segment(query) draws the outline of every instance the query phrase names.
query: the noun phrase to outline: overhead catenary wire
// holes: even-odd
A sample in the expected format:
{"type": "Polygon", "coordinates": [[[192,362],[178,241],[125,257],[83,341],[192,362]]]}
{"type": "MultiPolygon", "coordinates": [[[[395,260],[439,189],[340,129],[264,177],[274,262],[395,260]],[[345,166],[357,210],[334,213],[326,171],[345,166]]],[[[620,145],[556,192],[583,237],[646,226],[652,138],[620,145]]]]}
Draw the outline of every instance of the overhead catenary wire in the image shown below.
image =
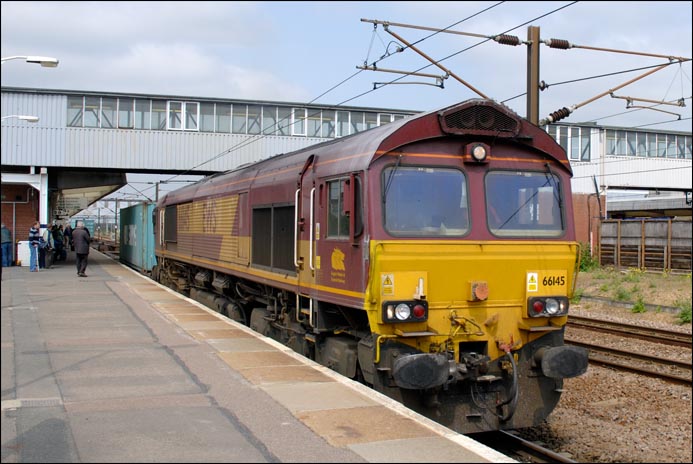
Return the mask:
{"type": "Polygon", "coordinates": [[[539,126],[555,122],[566,117],[575,110],[624,87],[633,83],[667,67],[671,63],[666,63],[656,67],[645,73],[608,90],[600,93],[580,103],[568,107],[564,107],[556,111],[551,113],[543,120],[539,122],[539,126]]]}
{"type": "Polygon", "coordinates": [[[667,124],[673,122],[690,120],[693,118],[687,117],[689,118],[684,118],[673,120],[660,121],[660,122],[653,123],[634,126],[634,128],[639,128],[646,127],[663,124],[667,124]]]}
{"type": "MultiPolygon", "coordinates": [[[[383,24],[385,30],[398,40],[403,43],[436,66],[446,72],[446,76],[451,76],[483,98],[489,98],[480,91],[440,64],[444,60],[454,55],[435,61],[412,45],[407,43],[403,38],[390,30],[388,26],[399,26],[427,30],[432,30],[432,28],[382,21],[361,19],[363,21],[372,22],[376,24],[383,24]]],[[[690,58],[659,54],[632,51],[572,44],[566,40],[556,39],[550,39],[540,41],[552,48],[564,49],[579,48],[610,52],[669,59],[672,63],[690,61],[690,58]]],[[[541,121],[539,125],[543,125],[563,119],[580,107],[584,106],[606,95],[646,77],[664,68],[664,65],[656,65],[654,69],[611,89],[570,107],[564,107],[552,113],[548,117],[541,121]]],[[[454,31],[441,30],[440,32],[452,33],[487,38],[484,42],[493,39],[501,43],[516,45],[523,43],[518,39],[513,39],[505,33],[494,36],[485,36],[477,34],[454,31]]],[[[524,93],[503,101],[507,102],[527,93],[524,93]]],[[[426,68],[427,66],[417,70],[416,72],[426,68]]],[[[374,65],[371,70],[376,70],[374,65]]],[[[395,84],[397,80],[390,82],[395,84]]]]}
{"type": "Polygon", "coordinates": [[[641,52],[613,49],[572,45],[568,41],[555,39],[550,39],[542,42],[548,45],[552,48],[564,49],[575,48],[583,48],[601,51],[606,51],[614,53],[622,53],[643,56],[665,58],[669,60],[669,63],[656,65],[649,71],[641,75],[615,87],[599,94],[583,102],[568,107],[564,107],[556,111],[551,113],[544,120],[540,121],[539,125],[555,122],[566,117],[577,109],[609,94],[613,95],[613,92],[633,83],[663,69],[671,64],[689,62],[691,58],[641,52]]]}
{"type": "MultiPolygon", "coordinates": [[[[479,42],[438,60],[429,59],[430,63],[412,72],[418,72],[434,65],[438,66],[442,62],[494,39],[497,37],[505,37],[510,32],[518,28],[555,13],[563,9],[573,5],[578,2],[574,1],[566,5],[562,6],[544,14],[518,25],[499,34],[491,35],[483,35],[485,39],[479,42]]],[[[383,24],[394,24],[383,21],[362,19],[362,21],[369,22],[376,21],[383,24]]],[[[460,23],[461,21],[436,32],[449,32],[446,30],[460,23]]],[[[404,76],[389,82],[394,83],[402,79],[404,76]]],[[[431,35],[421,40],[423,40],[433,36],[434,34],[431,35]]],[[[420,42],[420,41],[412,43],[412,46],[420,42]]],[[[475,14],[465,19],[465,20],[475,16],[475,14]]],[[[387,33],[393,34],[389,29],[387,33]]],[[[491,6],[496,7],[501,3],[491,6]]],[[[479,93],[476,89],[472,89],[477,93],[479,93]]],[[[359,97],[366,94],[367,92],[358,96],[359,97]]],[[[499,39],[499,43],[502,43],[499,39]]]]}
{"type": "MultiPolygon", "coordinates": [[[[258,141],[271,133],[263,133],[260,137],[240,142],[209,159],[193,167],[182,173],[174,175],[171,179],[190,172],[208,163],[218,159],[232,152],[245,147],[250,144],[258,141]]],[[[437,61],[439,63],[461,53],[484,43],[492,39],[488,37],[496,38],[504,36],[506,33],[561,10],[578,2],[572,2],[538,17],[517,26],[501,34],[493,36],[484,36],[487,39],[483,41],[461,50],[437,61]]],[[[395,83],[403,78],[399,78],[389,82],[382,83],[377,87],[361,93],[330,107],[336,109],[345,104],[351,101],[366,95],[384,86],[395,83]]],[[[324,92],[306,104],[311,104],[360,74],[364,70],[359,70],[324,92]]],[[[432,34],[414,43],[418,43],[441,32],[448,32],[444,30],[459,24],[462,20],[444,29],[436,30],[433,28],[419,28],[429,30],[435,30],[434,34],[432,34]]],[[[505,2],[499,2],[486,9],[479,12],[465,19],[465,20],[496,7],[505,2]]],[[[393,55],[391,53],[387,53],[378,60],[373,62],[373,65],[393,55]]],[[[286,118],[277,122],[273,127],[286,122],[286,118]]],[[[421,70],[433,65],[430,64],[418,69],[421,70]]],[[[474,36],[475,34],[467,33],[466,35],[474,36]]],[[[399,23],[389,23],[396,26],[399,23]]],[[[389,52],[389,45],[385,47],[389,52]]],[[[451,31],[452,34],[458,31],[451,31]]],[[[481,36],[480,33],[475,36],[481,36]]],[[[311,114],[306,117],[310,118],[311,114]]],[[[399,51],[403,51],[406,47],[399,51]]]]}
{"type": "MultiPolygon", "coordinates": [[[[636,111],[640,111],[643,109],[640,108],[636,109],[629,110],[597,118],[594,119],[594,121],[598,121],[607,119],[636,111]]],[[[665,121],[654,123],[637,126],[633,126],[636,128],[641,127],[645,127],[649,125],[657,125],[665,123],[674,122],[672,120],[665,121]]],[[[685,100],[691,100],[692,98],[691,96],[682,98],[685,100]]],[[[692,118],[682,118],[681,121],[687,120],[692,118]]],[[[580,122],[574,124],[581,124],[580,122]]],[[[584,124],[586,123],[584,122],[581,123],[584,124]]],[[[656,106],[658,105],[653,105],[656,106]]]]}
{"type": "MultiPolygon", "coordinates": [[[[480,34],[462,33],[455,31],[449,31],[449,29],[456,26],[461,23],[469,20],[503,4],[506,1],[501,1],[477,12],[442,29],[419,26],[409,26],[399,23],[387,22],[387,24],[406,27],[412,27],[424,30],[434,31],[434,33],[424,37],[412,43],[416,45],[440,33],[448,32],[485,38],[487,37],[480,34]]],[[[384,22],[376,20],[361,19],[362,22],[370,22],[374,24],[374,30],[376,29],[378,24],[383,24],[384,22]]],[[[376,66],[378,62],[383,60],[387,56],[383,56],[378,60],[372,63],[371,66],[376,66]]],[[[403,52],[406,48],[404,48],[398,52],[403,52]]]]}
{"type": "MultiPolygon", "coordinates": [[[[607,77],[643,70],[655,68],[662,65],[652,65],[650,66],[642,67],[608,73],[574,79],[548,84],[543,81],[541,83],[541,90],[545,90],[552,87],[569,84],[607,77]]],[[[523,93],[501,100],[501,103],[506,103],[520,97],[524,96],[528,93],[523,91],[523,93]]],[[[604,119],[628,113],[629,112],[622,112],[610,116],[599,118],[595,118],[593,121],[604,119]]],[[[666,65],[682,64],[682,62],[670,62],[666,65]]]]}
{"type": "MultiPolygon", "coordinates": [[[[246,143],[242,142],[228,149],[209,160],[194,167],[182,174],[184,174],[203,165],[229,153],[236,149],[242,148],[263,138],[266,134],[262,134],[264,135],[246,143]]],[[[438,33],[490,10],[505,2],[499,2],[463,19],[424,38],[414,43],[415,44],[434,36],[438,33]]],[[[505,34],[525,25],[542,18],[555,13],[578,2],[572,2],[568,4],[555,9],[532,19],[505,31],[499,35],[505,34]]],[[[358,71],[313,99],[306,104],[313,103],[325,95],[354,77],[364,70],[358,71]]],[[[377,89],[371,89],[332,106],[336,108],[372,92],[377,89]]],[[[441,62],[488,41],[492,39],[488,38],[487,39],[448,56],[438,61],[441,62]]],[[[431,66],[431,63],[415,71],[418,72],[431,66]]],[[[390,84],[401,79],[401,77],[385,84],[390,84]]]]}
{"type": "MultiPolygon", "coordinates": [[[[243,141],[221,152],[209,159],[192,167],[181,173],[174,175],[163,182],[166,182],[188,173],[239,149],[243,148],[262,139],[271,134],[264,134],[250,140],[243,141]]],[[[313,103],[362,72],[364,70],[359,70],[330,88],[307,103],[308,105],[313,103]]],[[[453,27],[458,24],[496,7],[505,2],[499,2],[447,27],[453,27]]],[[[341,102],[335,105],[332,105],[335,109],[349,102],[374,91],[375,89],[371,89],[341,102]]],[[[287,119],[282,119],[276,123],[271,127],[276,127],[287,119]]],[[[417,42],[417,43],[435,35],[435,33],[424,38],[417,42]]],[[[375,61],[374,64],[383,59],[375,61]]],[[[311,116],[307,114],[307,119],[311,116]]]]}

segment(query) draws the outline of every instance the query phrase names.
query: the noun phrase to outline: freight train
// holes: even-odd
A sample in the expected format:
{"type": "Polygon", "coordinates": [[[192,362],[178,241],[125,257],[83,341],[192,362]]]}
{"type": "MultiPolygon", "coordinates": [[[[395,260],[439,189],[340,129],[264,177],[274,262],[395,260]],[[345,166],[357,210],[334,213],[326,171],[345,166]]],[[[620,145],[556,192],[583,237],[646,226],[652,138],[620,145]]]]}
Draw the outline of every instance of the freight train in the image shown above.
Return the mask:
{"type": "Polygon", "coordinates": [[[350,378],[360,381],[462,434],[525,427],[541,424],[558,403],[565,379],[583,374],[587,367],[587,352],[564,344],[564,331],[579,264],[579,246],[575,237],[570,182],[572,171],[564,150],[547,133],[504,106],[489,100],[474,99],[251,164],[206,178],[164,196],[153,211],[156,258],[152,278],[350,378]]]}

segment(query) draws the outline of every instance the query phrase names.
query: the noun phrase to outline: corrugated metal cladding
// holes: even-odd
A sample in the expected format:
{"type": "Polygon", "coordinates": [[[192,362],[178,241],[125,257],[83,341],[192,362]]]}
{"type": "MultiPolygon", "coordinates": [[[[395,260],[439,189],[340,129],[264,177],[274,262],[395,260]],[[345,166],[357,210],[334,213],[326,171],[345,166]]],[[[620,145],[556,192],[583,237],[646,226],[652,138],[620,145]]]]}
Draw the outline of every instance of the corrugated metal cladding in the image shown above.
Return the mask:
{"type": "Polygon", "coordinates": [[[2,133],[1,156],[3,165],[20,165],[63,166],[65,161],[65,134],[62,129],[66,127],[66,97],[61,95],[44,95],[17,93],[2,93],[1,106],[2,116],[15,115],[39,116],[39,122],[32,123],[13,118],[2,121],[2,133]]]}
{"type": "Polygon", "coordinates": [[[685,189],[691,189],[691,160],[667,158],[643,158],[623,157],[619,158],[609,157],[604,164],[604,173],[607,180],[606,184],[610,186],[635,186],[655,189],[663,187],[685,189]]]}
{"type": "Polygon", "coordinates": [[[662,158],[624,157],[617,157],[609,156],[602,162],[596,159],[589,163],[572,162],[573,176],[571,183],[572,193],[579,193],[594,194],[595,190],[593,179],[596,175],[597,184],[609,187],[633,187],[657,189],[665,187],[684,190],[691,188],[691,159],[662,158]],[[601,167],[603,176],[599,172],[598,167],[601,167]]]}
{"type": "Polygon", "coordinates": [[[207,171],[224,171],[246,163],[263,159],[276,154],[295,150],[322,140],[288,137],[265,137],[260,139],[250,136],[234,134],[217,134],[182,132],[109,129],[65,128],[65,157],[63,165],[131,170],[141,169],[154,170],[186,170],[195,168],[207,171]]]}
{"type": "Polygon", "coordinates": [[[147,170],[151,171],[170,170],[183,171],[193,169],[207,171],[225,171],[246,163],[257,161],[277,154],[289,152],[327,140],[320,138],[277,136],[258,137],[249,135],[145,130],[82,128],[67,127],[67,95],[4,92],[2,96],[2,115],[31,115],[40,117],[39,123],[31,123],[13,118],[2,121],[2,164],[25,166],[32,165],[126,170],[147,170]]]}
{"type": "MultiPolygon", "coordinates": [[[[1,105],[2,107],[2,115],[26,115],[37,116],[41,119],[36,123],[30,123],[22,122],[22,124],[30,124],[35,127],[58,128],[65,127],[67,114],[67,97],[63,95],[53,95],[22,93],[2,93],[1,105]]],[[[2,124],[6,124],[9,120],[2,124]]]]}

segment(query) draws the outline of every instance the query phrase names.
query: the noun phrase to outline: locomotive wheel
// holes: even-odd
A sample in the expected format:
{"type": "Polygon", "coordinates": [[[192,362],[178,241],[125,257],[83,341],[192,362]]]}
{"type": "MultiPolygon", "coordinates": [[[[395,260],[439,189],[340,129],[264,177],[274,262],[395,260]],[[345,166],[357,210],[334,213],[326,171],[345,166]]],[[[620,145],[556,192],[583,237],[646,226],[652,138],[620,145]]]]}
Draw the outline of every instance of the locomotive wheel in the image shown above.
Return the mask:
{"type": "Polygon", "coordinates": [[[230,303],[225,307],[226,316],[235,321],[243,324],[248,325],[245,313],[241,307],[235,303],[230,303]]]}

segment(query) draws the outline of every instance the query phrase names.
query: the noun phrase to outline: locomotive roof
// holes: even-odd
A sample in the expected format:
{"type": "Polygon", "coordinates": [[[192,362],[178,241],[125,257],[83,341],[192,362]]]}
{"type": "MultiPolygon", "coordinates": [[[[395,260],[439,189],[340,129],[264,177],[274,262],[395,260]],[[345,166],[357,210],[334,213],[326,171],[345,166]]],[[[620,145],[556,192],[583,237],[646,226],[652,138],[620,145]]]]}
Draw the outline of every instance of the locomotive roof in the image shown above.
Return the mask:
{"type": "Polygon", "coordinates": [[[232,170],[206,177],[198,182],[169,193],[164,199],[174,202],[178,199],[190,198],[193,192],[205,185],[231,182],[238,179],[247,179],[270,173],[295,169],[297,176],[309,157],[314,154],[315,164],[321,165],[321,173],[326,176],[365,170],[375,159],[404,145],[423,140],[452,135],[463,135],[472,134],[481,138],[512,138],[536,149],[559,162],[572,175],[569,162],[563,150],[547,132],[530,123],[505,106],[489,100],[473,99],[441,109],[418,114],[362,132],[313,145],[293,152],[275,155],[254,163],[243,165],[232,170]],[[490,131],[484,128],[484,117],[499,118],[507,129],[490,131]],[[471,118],[476,121],[469,125],[471,118]]]}

